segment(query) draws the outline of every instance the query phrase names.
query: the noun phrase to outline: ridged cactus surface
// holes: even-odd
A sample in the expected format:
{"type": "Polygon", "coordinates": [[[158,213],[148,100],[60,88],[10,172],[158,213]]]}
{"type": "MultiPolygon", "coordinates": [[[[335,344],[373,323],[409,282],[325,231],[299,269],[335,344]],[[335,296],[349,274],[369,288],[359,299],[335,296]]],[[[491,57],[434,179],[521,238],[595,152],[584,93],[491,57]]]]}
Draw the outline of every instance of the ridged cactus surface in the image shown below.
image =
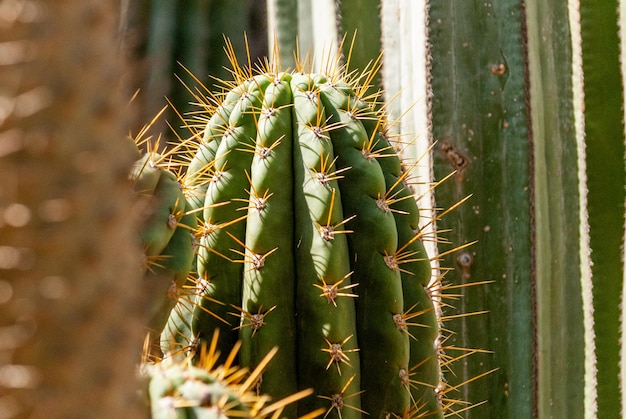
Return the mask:
{"type": "MultiPolygon", "coordinates": [[[[328,65],[323,73],[308,73],[301,64],[294,72],[280,72],[278,66],[267,62],[256,72],[238,66],[235,61],[235,82],[225,84],[225,92],[204,100],[204,109],[192,118],[203,125],[185,145],[187,170],[180,180],[196,220],[196,275],[186,284],[194,287],[173,311],[161,339],[165,357],[195,351],[219,329],[221,354],[226,354],[240,340],[239,364],[254,369],[275,346],[278,351],[256,383],[256,390],[279,399],[311,387],[315,393],[297,404],[298,415],[321,409],[327,417],[443,417],[445,385],[441,380],[437,344],[439,328],[432,296],[437,292],[430,282],[430,262],[422,243],[423,235],[418,226],[419,214],[410,186],[409,168],[403,166],[386,134],[387,122],[374,97],[365,94],[374,72],[348,75],[341,65],[328,65]]],[[[296,417],[295,407],[284,412],[289,417],[296,417]]]]}

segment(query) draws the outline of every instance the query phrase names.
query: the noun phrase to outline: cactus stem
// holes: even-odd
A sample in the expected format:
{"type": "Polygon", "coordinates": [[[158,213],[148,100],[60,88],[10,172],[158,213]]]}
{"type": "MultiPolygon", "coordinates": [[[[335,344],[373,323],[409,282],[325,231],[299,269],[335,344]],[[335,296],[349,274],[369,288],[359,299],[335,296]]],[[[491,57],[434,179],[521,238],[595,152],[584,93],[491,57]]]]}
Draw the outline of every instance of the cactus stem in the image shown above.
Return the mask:
{"type": "MultiPolygon", "coordinates": [[[[438,384],[442,372],[436,363],[450,369],[450,364],[476,352],[468,348],[460,357],[451,357],[444,352],[458,349],[441,346],[452,334],[437,323],[461,316],[441,317],[442,299],[457,297],[442,295],[442,276],[433,281],[427,267],[429,259],[420,242],[439,239],[426,229],[451,211],[443,211],[419,227],[420,210],[412,201],[415,163],[407,164],[395,160],[404,142],[388,144],[385,106],[375,102],[381,92],[364,97],[380,63],[376,61],[366,72],[346,74],[346,66],[334,62],[333,74],[320,74],[272,73],[279,64],[267,61],[255,70],[239,67],[231,45],[227,42],[227,54],[233,66],[234,82],[222,82],[223,89],[231,91],[197,101],[212,112],[210,119],[201,109],[187,121],[193,135],[176,153],[193,153],[191,175],[183,178],[197,196],[193,204],[200,216],[193,234],[199,239],[198,289],[194,295],[196,304],[206,294],[223,301],[222,311],[210,304],[201,308],[226,324],[209,309],[231,320],[232,326],[220,329],[231,339],[221,348],[231,347],[238,333],[243,342],[239,363],[254,367],[269,347],[284,344],[274,338],[292,330],[298,340],[299,358],[315,357],[315,370],[301,363],[295,371],[307,370],[300,387],[315,387],[316,396],[304,402],[303,406],[322,409],[322,417],[358,417],[360,413],[375,416],[406,418],[426,417],[425,410],[440,416],[443,404],[435,405],[450,391],[445,383],[438,384]],[[400,347],[393,359],[366,355],[369,344],[382,334],[371,333],[372,328],[353,329],[370,316],[355,317],[354,310],[360,307],[380,315],[389,336],[397,340],[383,347],[400,347]],[[310,333],[316,325],[303,319],[304,333],[293,327],[275,327],[286,317],[283,304],[265,296],[277,293],[291,295],[287,288],[293,278],[298,295],[312,307],[297,303],[296,320],[311,312],[324,333],[310,333]],[[389,293],[393,305],[377,307],[378,292],[388,284],[375,282],[381,275],[394,281],[389,293]],[[384,232],[372,251],[366,235],[381,224],[384,232]],[[350,284],[351,268],[362,287],[370,281],[369,268],[381,268],[371,274],[371,289],[356,288],[359,284],[350,284]],[[417,359],[409,353],[418,339],[424,345],[417,359]],[[290,171],[297,177],[297,184],[280,184],[290,171]],[[283,189],[298,197],[286,196],[297,204],[295,209],[284,202],[283,189]],[[391,383],[388,389],[372,384],[379,376],[391,383]],[[290,273],[282,276],[286,268],[298,267],[307,266],[296,276],[290,273]],[[421,298],[403,299],[405,286],[421,298]],[[283,221],[293,221],[300,230],[285,230],[283,221]],[[233,296],[217,293],[222,280],[233,296]],[[277,235],[285,232],[291,242],[275,241],[277,235]],[[373,186],[350,194],[362,182],[373,186]],[[327,370],[323,386],[318,386],[318,373],[323,374],[327,370]],[[204,211],[208,208],[229,204],[218,211],[204,211]],[[294,245],[295,257],[284,250],[294,245]],[[423,368],[418,371],[413,365],[420,360],[423,368]],[[279,263],[285,253],[288,261],[279,263]],[[359,212],[361,203],[368,209],[359,212]],[[366,232],[355,238],[361,228],[366,232]]],[[[265,392],[285,386],[282,377],[272,379],[276,362],[283,371],[290,371],[280,359],[273,362],[260,385],[261,374],[250,380],[249,388],[265,392]]],[[[186,319],[191,325],[186,334],[206,340],[217,321],[205,328],[203,313],[195,312],[186,319]]],[[[439,255],[438,259],[474,244],[470,243],[439,255]]],[[[452,210],[466,201],[469,196],[452,206],[452,210]]],[[[187,344],[189,338],[172,345],[187,344]]],[[[434,189],[440,182],[425,185],[434,189]]],[[[167,157],[170,164],[177,156],[167,157]]]]}
{"type": "Polygon", "coordinates": [[[273,142],[270,146],[266,146],[262,140],[260,142],[253,144],[242,144],[247,148],[236,148],[237,151],[251,152],[265,160],[276,147],[280,145],[281,141],[285,136],[281,136],[273,142]]]}
{"type": "Polygon", "coordinates": [[[149,255],[145,252],[147,252],[147,246],[144,246],[144,251],[142,257],[142,268],[146,269],[152,273],[155,273],[155,268],[164,268],[164,266],[161,262],[165,261],[171,257],[170,255],[149,255]]]}
{"type": "Polygon", "coordinates": [[[439,254],[435,257],[431,258],[431,262],[433,260],[438,260],[450,254],[456,253],[460,250],[464,249],[477,243],[477,241],[473,241],[462,245],[441,253],[439,254]]]}
{"type": "MultiPolygon", "coordinates": [[[[440,346],[438,357],[439,356],[441,362],[442,368],[447,367],[457,362],[474,354],[479,353],[491,353],[491,351],[479,349],[461,348],[454,346],[440,346]],[[449,352],[461,352],[461,354],[457,356],[451,356],[446,354],[449,352]]],[[[465,384],[460,384],[454,388],[460,388],[465,384]]],[[[478,375],[475,379],[481,378],[478,375]]]]}
{"type": "Polygon", "coordinates": [[[490,312],[487,310],[480,310],[482,311],[477,311],[473,312],[465,313],[454,315],[446,315],[441,317],[441,321],[444,322],[449,321],[453,319],[462,318],[472,316],[486,314],[490,312]]]}
{"type": "MultiPolygon", "coordinates": [[[[199,307],[200,309],[220,321],[229,326],[231,326],[231,324],[226,320],[222,318],[216,314],[205,307],[199,307]]],[[[216,300],[210,299],[213,302],[217,302],[216,300]]],[[[223,303],[219,302],[221,305],[223,305],[223,303]]],[[[205,295],[203,298],[207,298],[205,295]]]]}
{"type": "MultiPolygon", "coordinates": [[[[205,342],[201,347],[197,367],[210,375],[214,383],[219,383],[229,388],[230,394],[242,401],[249,410],[245,410],[245,417],[264,418],[280,418],[285,407],[312,394],[311,389],[301,391],[268,405],[269,397],[257,395],[254,389],[271,359],[275,356],[278,349],[274,348],[264,357],[257,367],[248,374],[248,369],[236,367],[235,363],[241,344],[236,343],[224,361],[219,366],[220,355],[218,341],[218,332],[216,331],[208,346],[205,342]]],[[[241,404],[233,403],[231,397],[221,397],[216,400],[202,400],[213,404],[204,407],[213,409],[210,413],[219,413],[221,417],[242,417],[241,404]]],[[[149,338],[144,343],[144,369],[163,374],[171,363],[172,358],[155,365],[150,365],[149,344],[149,338]]],[[[194,407],[199,401],[170,396],[168,397],[161,397],[161,401],[171,404],[172,413],[176,416],[175,409],[194,407]]],[[[181,361],[179,367],[183,369],[188,368],[191,354],[181,361]]],[[[317,411],[302,417],[299,419],[311,419],[320,415],[323,411],[317,411]]]]}
{"type": "MultiPolygon", "coordinates": [[[[198,238],[205,237],[210,235],[216,231],[230,226],[245,219],[249,216],[247,214],[243,216],[220,224],[213,224],[210,220],[206,221],[199,226],[195,231],[194,235],[198,238]]],[[[228,204],[231,201],[227,201],[214,205],[207,206],[200,209],[202,210],[206,208],[212,208],[228,204]]],[[[212,251],[218,255],[230,260],[229,258],[216,252],[210,248],[206,248],[211,251],[212,251]]]]}
{"type": "Polygon", "coordinates": [[[273,194],[267,190],[261,196],[253,185],[249,174],[246,170],[246,176],[250,185],[250,189],[245,189],[246,193],[251,197],[247,199],[239,198],[235,198],[234,201],[238,201],[247,203],[248,205],[236,209],[239,211],[243,210],[247,211],[253,209],[260,213],[265,207],[267,203],[273,194]]]}
{"type": "MultiPolygon", "coordinates": [[[[458,389],[468,385],[470,383],[493,373],[499,369],[494,367],[494,369],[484,372],[476,376],[470,378],[457,385],[453,386],[446,385],[445,388],[438,388],[439,392],[438,395],[443,403],[443,409],[447,415],[452,415],[459,416],[460,413],[470,410],[487,402],[486,400],[481,402],[474,403],[464,402],[458,399],[446,398],[445,395],[451,392],[458,391],[458,389]],[[458,405],[466,405],[462,408],[455,411],[452,407],[458,405]]],[[[481,350],[476,352],[482,352],[481,350]]]]}
{"type": "MultiPolygon", "coordinates": [[[[440,212],[435,216],[431,222],[432,223],[433,223],[440,220],[445,216],[451,212],[455,210],[461,205],[467,201],[473,196],[470,194],[460,200],[452,205],[448,208],[447,209],[440,212]]],[[[436,183],[434,187],[437,187],[442,182],[440,181],[436,183]]],[[[449,177],[445,177],[447,178],[441,180],[443,181],[449,177]]],[[[458,249],[452,249],[455,250],[460,250],[458,249]]]]}
{"type": "MultiPolygon", "coordinates": [[[[306,126],[315,136],[318,140],[322,140],[331,141],[330,137],[328,133],[335,129],[339,129],[345,126],[345,124],[340,122],[328,124],[328,120],[322,120],[324,114],[318,114],[315,124],[309,123],[306,126]]],[[[324,108],[319,107],[317,112],[319,112],[324,108]]]]}
{"type": "MultiPolygon", "coordinates": [[[[380,90],[368,94],[368,90],[374,85],[374,80],[382,66],[382,53],[377,56],[377,58],[365,67],[363,71],[350,73],[354,75],[354,77],[347,73],[346,78],[351,85],[355,87],[355,97],[360,101],[375,104],[384,92],[380,90]]],[[[346,69],[349,64],[349,58],[347,59],[346,69]]],[[[351,50],[347,55],[347,57],[351,57],[351,50]]]]}
{"type": "Polygon", "coordinates": [[[402,251],[405,247],[404,245],[403,248],[398,249],[394,254],[390,255],[385,253],[384,260],[385,263],[389,269],[402,272],[411,275],[415,275],[411,271],[400,268],[400,265],[403,264],[417,262],[423,259],[413,257],[418,253],[417,252],[409,251],[404,252],[402,251]]]}

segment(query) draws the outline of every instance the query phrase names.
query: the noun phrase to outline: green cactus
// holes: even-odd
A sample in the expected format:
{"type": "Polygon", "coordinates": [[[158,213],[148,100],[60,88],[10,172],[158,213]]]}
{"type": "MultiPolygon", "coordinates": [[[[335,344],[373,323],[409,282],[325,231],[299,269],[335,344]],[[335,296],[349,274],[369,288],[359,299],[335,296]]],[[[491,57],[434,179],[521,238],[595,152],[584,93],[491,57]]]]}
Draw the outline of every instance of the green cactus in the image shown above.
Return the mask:
{"type": "MultiPolygon", "coordinates": [[[[169,155],[156,152],[159,147],[158,142],[149,147],[146,153],[134,163],[130,176],[136,196],[146,201],[144,219],[140,232],[144,254],[145,279],[153,289],[160,289],[159,297],[150,302],[148,329],[159,334],[165,327],[171,311],[185,292],[183,287],[186,283],[194,261],[194,240],[193,233],[197,227],[197,218],[186,198],[177,174],[170,170],[169,155]]],[[[140,135],[134,140],[140,144],[149,142],[140,135]]],[[[183,323],[166,329],[178,330],[183,327],[183,323]]]]}
{"type": "Polygon", "coordinates": [[[255,369],[275,346],[279,349],[255,385],[256,390],[280,399],[310,387],[315,393],[284,411],[289,417],[321,409],[327,417],[352,418],[368,414],[374,417],[443,417],[444,410],[455,403],[446,399],[447,387],[441,376],[439,319],[434,298],[440,299],[441,281],[431,282],[430,261],[423,246],[424,234],[418,225],[419,215],[409,176],[411,167],[404,167],[387,136],[387,118],[376,102],[377,96],[366,93],[378,67],[356,75],[329,58],[325,73],[310,73],[301,62],[292,72],[282,72],[277,63],[266,61],[256,72],[239,66],[229,47],[235,80],[225,84],[225,92],[218,96],[195,97],[204,104],[203,114],[186,123],[191,128],[201,121],[203,126],[178,148],[185,155],[174,158],[188,166],[180,181],[191,212],[198,215],[196,273],[189,281],[196,294],[178,303],[161,338],[165,358],[198,360],[198,347],[209,343],[216,329],[220,335],[219,352],[226,355],[240,341],[240,366],[255,369]]]}
{"type": "MultiPolygon", "coordinates": [[[[144,365],[145,373],[150,376],[149,392],[152,417],[158,419],[181,418],[226,419],[232,417],[240,417],[260,419],[271,418],[278,419],[288,405],[309,395],[312,390],[304,390],[277,401],[266,395],[258,395],[254,388],[255,381],[278,350],[274,347],[252,372],[233,365],[239,346],[234,347],[224,363],[218,365],[219,353],[216,349],[219,335],[216,331],[209,346],[203,346],[199,361],[193,366],[189,358],[177,363],[172,357],[157,363],[144,365]]],[[[318,416],[321,412],[313,412],[299,419],[310,419],[318,416]]]]}

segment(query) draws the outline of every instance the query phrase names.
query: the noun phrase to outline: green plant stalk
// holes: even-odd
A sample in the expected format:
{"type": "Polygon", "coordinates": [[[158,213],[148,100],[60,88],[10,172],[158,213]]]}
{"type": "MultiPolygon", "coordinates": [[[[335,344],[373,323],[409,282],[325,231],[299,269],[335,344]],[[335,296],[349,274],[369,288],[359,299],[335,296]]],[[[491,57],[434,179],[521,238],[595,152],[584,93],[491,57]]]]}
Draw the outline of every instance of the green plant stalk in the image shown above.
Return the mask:
{"type": "Polygon", "coordinates": [[[574,98],[565,96],[572,93],[573,67],[563,65],[572,62],[573,55],[567,5],[561,2],[547,1],[526,4],[528,38],[530,101],[534,154],[534,188],[536,281],[537,297],[537,353],[538,411],[540,417],[583,417],[585,394],[584,366],[585,362],[585,332],[583,317],[584,310],[580,263],[580,216],[578,155],[573,105],[574,98]]]}
{"type": "MultiPolygon", "coordinates": [[[[346,36],[343,46],[343,55],[350,58],[348,65],[349,70],[362,70],[370,67],[383,50],[382,47],[381,20],[380,16],[381,0],[346,0],[339,3],[340,36],[346,36]]],[[[381,90],[381,74],[377,73],[368,91],[371,95],[381,90]]]]}
{"type": "Polygon", "coordinates": [[[171,18],[176,16],[176,2],[169,0],[152,0],[150,4],[146,48],[147,56],[150,61],[150,70],[146,78],[145,91],[146,115],[155,115],[163,105],[164,99],[173,84],[171,76],[176,69],[172,57],[175,47],[176,18],[171,18]]]}
{"type": "Polygon", "coordinates": [[[270,39],[269,44],[274,46],[274,38],[278,39],[278,45],[279,49],[273,48],[270,51],[272,55],[271,59],[279,59],[283,69],[295,69],[296,61],[293,57],[297,54],[297,61],[306,62],[310,64],[310,70],[322,72],[328,69],[322,69],[323,64],[335,63],[328,58],[334,58],[339,51],[339,46],[341,30],[338,25],[339,14],[338,5],[332,0],[268,0],[268,35],[270,39]],[[276,52],[281,52],[277,57],[276,52]]]}
{"type": "MultiPolygon", "coordinates": [[[[204,46],[209,52],[209,60],[206,64],[206,68],[201,75],[207,78],[206,86],[212,89],[215,84],[220,85],[214,78],[227,81],[232,76],[227,70],[229,63],[228,58],[223,52],[224,38],[229,39],[239,60],[244,61],[249,58],[253,64],[259,55],[263,55],[267,44],[262,32],[252,25],[260,20],[262,16],[256,14],[254,6],[259,1],[255,0],[241,0],[237,1],[223,0],[212,0],[209,15],[212,26],[209,39],[209,46],[204,46]]],[[[264,26],[258,23],[259,28],[264,26]]]]}
{"type": "MultiPolygon", "coordinates": [[[[488,308],[499,322],[470,318],[452,322],[467,331],[477,329],[475,335],[493,336],[474,343],[462,333],[458,339],[463,345],[494,350],[494,356],[484,363],[501,369],[489,379],[491,390],[477,394],[474,400],[489,399],[496,415],[594,415],[597,406],[603,415],[620,410],[617,370],[619,355],[619,299],[623,292],[622,257],[618,254],[623,238],[624,183],[622,101],[623,82],[619,70],[619,25],[618,2],[570,1],[566,4],[511,1],[493,3],[429,1],[429,39],[431,55],[433,138],[446,147],[435,151],[437,179],[454,169],[460,169],[455,185],[441,188],[436,202],[443,208],[471,193],[475,195],[457,222],[439,221],[442,228],[454,225],[454,243],[479,239],[477,247],[448,258],[442,266],[456,266],[459,281],[497,280],[489,289],[467,288],[460,310],[488,308]],[[574,24],[572,16],[580,13],[579,25],[574,24]],[[592,278],[595,310],[591,307],[592,278]],[[582,61],[581,69],[576,68],[579,53],[582,61]],[[556,385],[565,381],[581,385],[556,385]],[[533,310],[535,288],[537,311],[533,310]],[[453,257],[462,256],[458,265],[453,257]],[[576,109],[584,100],[584,109],[576,109]]],[[[382,1],[385,87],[390,92],[415,91],[415,60],[403,59],[420,52],[403,23],[403,16],[419,17],[416,4],[382,1]],[[402,34],[396,39],[395,25],[402,34]],[[394,51],[399,44],[404,54],[394,51]]],[[[350,37],[349,28],[365,24],[365,19],[352,17],[351,1],[340,5],[340,26],[350,37]]],[[[408,106],[402,93],[399,102],[385,105],[394,120],[408,106]]],[[[421,133],[403,116],[400,133],[413,135],[421,133]]],[[[420,155],[411,144],[402,151],[411,159],[420,155]]],[[[481,408],[467,414],[482,415],[481,408]]],[[[464,378],[473,376],[466,368],[464,378]]]]}
{"type": "Polygon", "coordinates": [[[269,80],[259,75],[242,86],[243,93],[230,115],[229,128],[223,135],[216,153],[215,163],[211,165],[213,176],[206,193],[205,207],[203,213],[204,231],[200,239],[197,273],[203,281],[203,288],[196,312],[193,317],[194,327],[200,338],[209,339],[216,327],[220,329],[221,340],[232,347],[238,339],[237,331],[232,329],[233,318],[231,305],[225,305],[205,310],[212,299],[241,307],[241,283],[230,278],[240,278],[243,271],[243,263],[233,263],[231,258],[240,258],[245,251],[241,243],[245,241],[245,224],[236,221],[244,215],[238,209],[243,201],[248,199],[249,182],[245,170],[249,167],[253,157],[254,141],[256,137],[256,120],[252,110],[260,108],[262,101],[262,88],[267,87],[269,80]]]}
{"type": "MultiPolygon", "coordinates": [[[[183,303],[187,304],[186,293],[183,287],[187,282],[195,258],[193,233],[197,230],[197,216],[188,202],[176,175],[168,169],[168,157],[150,150],[136,161],[131,171],[130,178],[134,183],[133,188],[136,198],[145,208],[140,234],[144,256],[144,282],[163,298],[154,298],[150,305],[150,319],[146,327],[151,333],[162,334],[164,343],[169,349],[173,349],[176,342],[180,341],[177,331],[182,330],[184,326],[178,322],[184,318],[182,310],[176,310],[174,315],[169,315],[180,298],[184,299],[183,303]],[[169,317],[173,317],[170,323],[175,323],[166,326],[169,317]]],[[[150,342],[155,344],[149,349],[153,354],[160,355],[158,342],[150,342]]],[[[151,335],[150,340],[155,340],[151,335]]]]}
{"type": "Polygon", "coordinates": [[[219,79],[226,79],[230,77],[226,69],[229,60],[223,55],[224,36],[230,38],[240,59],[244,59],[249,53],[252,63],[268,49],[262,23],[264,12],[258,1],[252,0],[231,1],[227,0],[139,0],[123,3],[120,26],[124,53],[136,61],[136,65],[131,68],[128,75],[132,89],[138,93],[133,100],[133,109],[137,114],[137,125],[142,126],[145,120],[152,118],[168,102],[172,104],[172,110],[166,111],[166,117],[156,120],[151,128],[155,132],[164,132],[169,139],[184,134],[185,127],[174,127],[169,134],[165,121],[177,119],[173,109],[183,114],[191,109],[185,88],[179,88],[181,81],[188,86],[196,85],[196,80],[211,90],[215,81],[209,74],[219,79]],[[246,46],[246,36],[250,42],[246,46]]]}
{"type": "Polygon", "coordinates": [[[227,419],[227,413],[236,412],[240,415],[249,413],[251,408],[243,404],[238,389],[219,377],[218,373],[184,363],[174,364],[164,362],[150,367],[151,373],[149,392],[152,403],[151,410],[151,419],[168,419],[174,417],[178,419],[193,418],[216,419],[227,419]],[[230,412],[219,408],[227,405],[230,412]]]}
{"type": "MultiPolygon", "coordinates": [[[[309,53],[314,71],[323,71],[320,64],[337,53],[345,57],[350,57],[348,69],[361,71],[371,66],[381,52],[380,0],[346,0],[336,4],[332,1],[290,0],[267,0],[268,18],[268,34],[270,47],[276,40],[279,48],[282,67],[295,69],[294,53],[298,51],[302,60],[309,53]],[[344,43],[340,44],[345,35],[344,43]],[[338,51],[340,46],[343,51],[338,51]]],[[[377,74],[368,91],[371,95],[381,89],[381,77],[377,74]]]]}
{"type": "MultiPolygon", "coordinates": [[[[212,0],[181,0],[176,2],[171,2],[176,8],[176,13],[167,17],[174,26],[173,40],[174,44],[172,50],[168,51],[170,55],[163,58],[168,60],[170,73],[165,75],[171,80],[171,87],[165,94],[178,112],[183,114],[189,112],[192,107],[188,102],[186,89],[175,88],[180,84],[177,80],[171,79],[174,74],[186,85],[193,85],[194,81],[189,74],[194,74],[201,78],[203,82],[207,81],[207,74],[219,70],[219,63],[212,63],[216,56],[221,58],[223,54],[214,54],[214,49],[210,42],[211,33],[215,30],[216,23],[212,16],[212,0]]],[[[155,26],[153,30],[160,34],[161,27],[155,26]]],[[[161,97],[155,104],[162,104],[164,97],[161,97]]]]}
{"type": "Polygon", "coordinates": [[[399,376],[400,370],[409,371],[409,337],[396,323],[392,314],[403,314],[403,303],[402,284],[399,270],[393,268],[385,257],[395,256],[398,244],[397,232],[392,211],[384,209],[386,190],[385,177],[376,159],[363,159],[363,150],[367,150],[368,137],[363,125],[346,111],[354,111],[353,99],[347,97],[335,87],[326,85],[322,87],[321,101],[329,112],[333,112],[328,121],[339,126],[330,132],[339,167],[349,167],[339,184],[342,190],[342,202],[346,214],[355,214],[354,219],[347,223],[347,228],[354,232],[347,236],[352,253],[358,257],[353,263],[354,276],[360,284],[357,305],[357,332],[362,338],[360,345],[362,389],[369,395],[377,395],[375,399],[368,397],[363,400],[364,411],[374,414],[381,412],[400,412],[410,407],[409,396],[399,376]],[[386,347],[385,354],[376,349],[386,347]]]}
{"type": "MultiPolygon", "coordinates": [[[[294,411],[289,406],[312,393],[310,389],[291,394],[286,398],[280,400],[258,392],[257,380],[263,373],[264,369],[277,353],[278,348],[274,348],[263,358],[256,369],[250,370],[234,365],[239,345],[231,350],[223,363],[217,361],[220,355],[217,351],[219,336],[216,332],[208,346],[203,347],[198,362],[192,363],[188,357],[178,361],[168,357],[155,363],[147,362],[142,365],[142,370],[150,379],[148,390],[152,417],[156,419],[177,418],[188,418],[221,419],[245,417],[259,419],[285,417],[296,417],[294,411]]],[[[322,415],[319,410],[300,417],[313,419],[322,415]]]]}
{"type": "MultiPolygon", "coordinates": [[[[298,21],[298,0],[267,0],[268,29],[268,50],[272,55],[276,51],[280,52],[281,63],[284,69],[290,68],[294,69],[296,63],[294,54],[298,49],[297,45],[298,37],[298,24],[294,23],[298,21]]],[[[270,55],[270,59],[275,58],[270,55]]]]}
{"type": "Polygon", "coordinates": [[[488,405],[476,407],[465,414],[483,418],[494,417],[527,418],[533,415],[534,396],[533,369],[534,362],[532,225],[531,210],[531,169],[532,153],[526,107],[524,14],[521,1],[494,2],[431,0],[429,11],[429,40],[431,47],[432,128],[434,140],[438,142],[434,155],[435,178],[442,178],[452,170],[458,170],[454,180],[443,184],[435,190],[437,206],[446,208],[470,194],[472,198],[451,216],[438,223],[438,230],[452,230],[445,237],[454,244],[477,240],[479,244],[450,255],[441,264],[456,269],[445,278],[453,284],[466,284],[473,281],[494,280],[488,287],[469,287],[458,291],[463,297],[454,303],[462,314],[487,309],[489,316],[474,316],[446,321],[446,327],[458,332],[443,345],[492,350],[494,355],[476,354],[472,361],[454,370],[458,378],[450,384],[463,382],[479,374],[478,365],[487,370],[495,366],[500,369],[484,378],[482,384],[465,386],[461,391],[461,398],[476,402],[488,399],[488,405]]]}
{"type": "Polygon", "coordinates": [[[623,112],[624,90],[620,66],[620,34],[618,23],[625,16],[618,16],[618,1],[599,1],[581,0],[580,5],[580,20],[582,48],[582,68],[584,76],[584,128],[586,156],[585,160],[587,183],[587,205],[593,288],[595,351],[597,374],[597,417],[609,417],[625,410],[621,403],[620,389],[625,389],[616,370],[619,363],[620,346],[616,343],[623,341],[620,331],[620,311],[624,272],[622,257],[624,234],[624,183],[626,175],[624,164],[624,131],[623,112]]]}

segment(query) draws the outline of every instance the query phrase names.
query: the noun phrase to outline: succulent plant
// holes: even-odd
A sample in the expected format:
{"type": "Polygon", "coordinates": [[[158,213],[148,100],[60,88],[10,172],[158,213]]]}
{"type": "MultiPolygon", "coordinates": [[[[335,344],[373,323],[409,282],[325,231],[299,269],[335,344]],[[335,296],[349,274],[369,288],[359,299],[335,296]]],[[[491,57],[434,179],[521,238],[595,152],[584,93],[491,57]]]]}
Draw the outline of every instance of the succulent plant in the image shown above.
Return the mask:
{"type": "MultiPolygon", "coordinates": [[[[159,297],[150,302],[148,328],[157,334],[162,331],[173,307],[179,300],[181,290],[189,275],[194,260],[193,233],[197,226],[197,220],[188,203],[179,181],[179,177],[168,162],[166,157],[157,151],[159,147],[158,142],[149,148],[133,165],[130,176],[136,196],[141,200],[145,201],[143,207],[145,211],[140,232],[141,240],[143,244],[145,273],[144,280],[154,289],[160,289],[159,297]]],[[[141,133],[135,140],[140,144],[148,142],[141,133]]]]}
{"type": "Polygon", "coordinates": [[[254,385],[258,392],[280,399],[310,387],[315,393],[284,411],[290,417],[322,409],[326,417],[440,417],[454,402],[445,397],[448,391],[440,366],[444,359],[436,301],[441,297],[441,280],[431,281],[430,261],[423,246],[424,234],[419,225],[419,212],[411,186],[411,168],[404,166],[387,134],[386,116],[375,95],[365,94],[378,64],[361,73],[350,73],[334,58],[329,58],[325,73],[311,73],[303,60],[293,71],[282,71],[275,61],[266,61],[255,69],[239,66],[230,48],[234,78],[219,95],[197,96],[203,107],[187,124],[194,134],[170,153],[170,161],[183,166],[179,180],[191,214],[197,215],[195,272],[185,286],[184,297],[174,309],[160,339],[165,359],[192,359],[202,345],[208,345],[216,329],[221,334],[217,351],[225,355],[240,342],[239,365],[254,370],[275,347],[279,349],[254,385]]]}
{"type": "MultiPolygon", "coordinates": [[[[218,364],[219,354],[217,350],[218,335],[216,331],[209,347],[203,346],[198,362],[194,365],[187,359],[177,363],[172,357],[153,364],[145,364],[146,372],[151,378],[149,388],[152,417],[156,419],[185,418],[226,419],[230,417],[263,418],[279,418],[286,406],[310,394],[312,390],[305,390],[278,401],[273,401],[268,395],[258,395],[253,388],[254,382],[277,351],[273,349],[253,371],[233,365],[239,346],[234,346],[224,364],[218,364]]],[[[300,417],[303,419],[316,417],[320,412],[300,417]]]]}

